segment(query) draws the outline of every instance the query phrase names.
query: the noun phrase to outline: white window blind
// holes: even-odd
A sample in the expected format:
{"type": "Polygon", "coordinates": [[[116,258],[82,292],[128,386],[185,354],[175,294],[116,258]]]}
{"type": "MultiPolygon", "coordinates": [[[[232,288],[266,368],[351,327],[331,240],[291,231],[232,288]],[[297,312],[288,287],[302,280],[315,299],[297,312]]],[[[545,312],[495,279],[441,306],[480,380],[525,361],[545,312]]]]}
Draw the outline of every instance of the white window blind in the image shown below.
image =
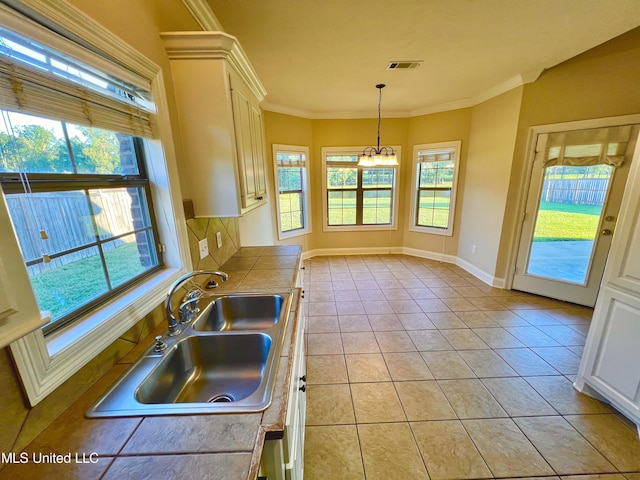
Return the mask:
{"type": "Polygon", "coordinates": [[[114,78],[101,77],[90,66],[70,61],[62,54],[5,29],[0,29],[0,107],[11,110],[118,132],[146,138],[154,138],[154,105],[144,97],[150,98],[150,93],[114,78]]]}

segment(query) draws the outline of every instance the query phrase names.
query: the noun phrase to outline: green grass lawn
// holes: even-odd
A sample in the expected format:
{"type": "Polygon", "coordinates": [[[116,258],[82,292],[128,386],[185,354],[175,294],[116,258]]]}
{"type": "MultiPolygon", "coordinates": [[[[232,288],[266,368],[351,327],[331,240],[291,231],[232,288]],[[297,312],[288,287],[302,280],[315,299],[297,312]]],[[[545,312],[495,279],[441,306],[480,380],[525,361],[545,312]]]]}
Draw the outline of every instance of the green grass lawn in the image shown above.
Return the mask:
{"type": "Polygon", "coordinates": [[[534,236],[534,241],[558,241],[581,240],[593,240],[597,232],[601,208],[600,206],[568,204],[543,202],[540,207],[536,224],[534,236]]]}
{"type": "MultiPolygon", "coordinates": [[[[83,305],[107,292],[107,284],[99,257],[95,255],[50,270],[43,273],[31,276],[31,281],[40,309],[51,311],[54,320],[83,305]]],[[[140,262],[136,243],[127,243],[104,253],[112,284],[116,286],[142,273],[145,269],[140,262]]]]}

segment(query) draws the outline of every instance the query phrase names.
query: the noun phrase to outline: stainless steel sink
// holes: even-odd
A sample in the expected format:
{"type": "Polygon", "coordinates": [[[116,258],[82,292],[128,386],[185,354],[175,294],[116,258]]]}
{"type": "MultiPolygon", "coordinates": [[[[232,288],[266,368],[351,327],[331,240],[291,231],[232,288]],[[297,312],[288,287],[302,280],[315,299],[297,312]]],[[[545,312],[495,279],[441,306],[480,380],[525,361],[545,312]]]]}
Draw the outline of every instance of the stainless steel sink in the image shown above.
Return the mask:
{"type": "Polygon", "coordinates": [[[212,301],[193,324],[194,330],[205,331],[246,330],[266,330],[278,322],[284,300],[281,295],[235,295],[219,297],[212,301]]]}
{"type": "Polygon", "coordinates": [[[235,402],[246,398],[258,389],[264,374],[272,342],[271,337],[264,333],[243,335],[193,336],[183,339],[174,346],[140,385],[135,394],[136,399],[143,404],[210,402],[235,402]]]}
{"type": "Polygon", "coordinates": [[[236,295],[219,297],[206,306],[191,325],[185,325],[179,335],[172,337],[167,336],[162,339],[167,346],[163,352],[156,352],[152,346],[85,415],[89,418],[189,414],[259,412],[270,406],[278,363],[281,354],[291,306],[291,294],[284,293],[279,295],[236,295]],[[218,330],[214,329],[217,321],[221,326],[218,330]]]}

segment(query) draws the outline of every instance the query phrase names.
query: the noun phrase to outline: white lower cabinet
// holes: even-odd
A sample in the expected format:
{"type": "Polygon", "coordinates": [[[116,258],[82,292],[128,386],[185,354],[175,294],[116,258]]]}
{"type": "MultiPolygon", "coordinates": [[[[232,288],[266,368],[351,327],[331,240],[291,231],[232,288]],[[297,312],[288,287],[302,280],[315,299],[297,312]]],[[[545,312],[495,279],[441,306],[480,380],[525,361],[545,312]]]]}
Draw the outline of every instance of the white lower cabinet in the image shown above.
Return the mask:
{"type": "Polygon", "coordinates": [[[261,465],[261,473],[259,478],[264,478],[270,480],[302,480],[304,469],[304,443],[306,408],[306,367],[304,341],[304,329],[305,317],[302,309],[303,303],[301,300],[298,307],[301,309],[295,341],[295,349],[285,424],[284,435],[282,439],[265,441],[261,465]]]}

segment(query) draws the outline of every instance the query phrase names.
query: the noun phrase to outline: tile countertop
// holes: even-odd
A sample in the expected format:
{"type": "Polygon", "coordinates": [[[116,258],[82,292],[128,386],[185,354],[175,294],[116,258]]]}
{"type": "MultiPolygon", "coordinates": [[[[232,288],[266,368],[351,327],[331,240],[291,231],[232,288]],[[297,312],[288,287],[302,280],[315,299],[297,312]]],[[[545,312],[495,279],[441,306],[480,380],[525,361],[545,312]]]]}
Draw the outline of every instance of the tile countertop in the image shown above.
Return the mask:
{"type": "Polygon", "coordinates": [[[293,296],[291,312],[278,368],[272,403],[265,411],[259,413],[86,419],[83,415],[91,406],[153,342],[153,336],[167,332],[164,322],[148,337],[139,344],[45,430],[22,452],[17,453],[17,461],[0,470],[0,478],[110,479],[183,478],[199,478],[233,480],[256,480],[265,439],[282,438],[292,364],[289,353],[294,351],[291,342],[298,327],[300,290],[295,288],[301,250],[300,246],[279,246],[275,247],[243,247],[219,269],[229,274],[229,281],[219,285],[218,293],[272,292],[291,291],[293,296]],[[48,462],[41,456],[53,454],[71,456],[48,462]],[[20,458],[28,458],[27,462],[19,464],[20,458]]]}

